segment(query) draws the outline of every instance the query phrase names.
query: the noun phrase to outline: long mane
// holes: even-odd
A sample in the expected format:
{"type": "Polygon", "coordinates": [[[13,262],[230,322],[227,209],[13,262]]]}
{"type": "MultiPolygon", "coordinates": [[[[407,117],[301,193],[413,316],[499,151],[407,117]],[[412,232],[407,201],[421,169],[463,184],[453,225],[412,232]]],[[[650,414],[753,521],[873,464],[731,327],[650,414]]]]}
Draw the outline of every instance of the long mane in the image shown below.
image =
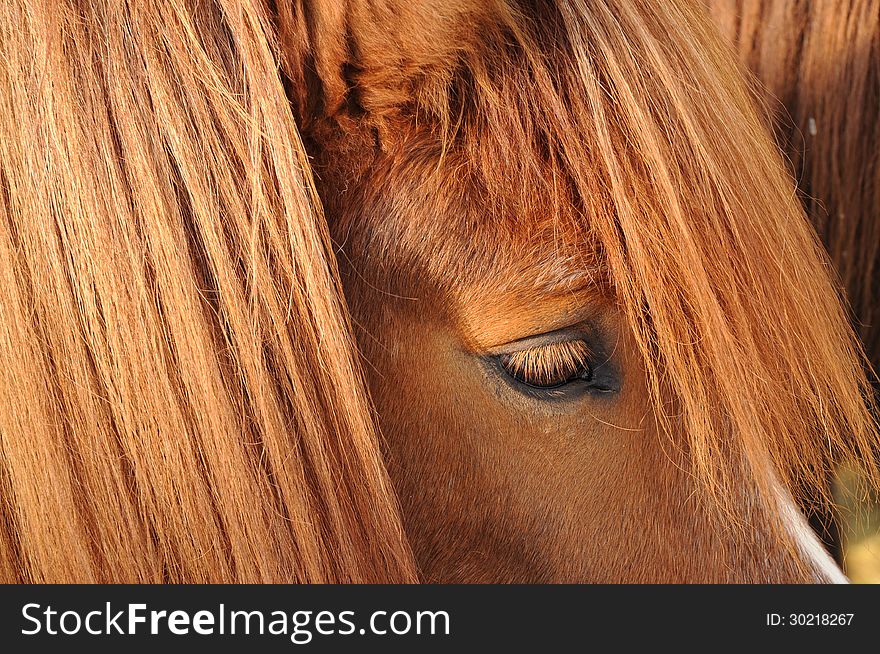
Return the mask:
{"type": "Polygon", "coordinates": [[[277,67],[279,56],[269,18],[258,2],[167,3],[81,2],[8,2],[0,14],[0,298],[0,579],[39,582],[411,581],[416,577],[382,461],[361,375],[356,364],[334,262],[307,160],[277,67]]]}

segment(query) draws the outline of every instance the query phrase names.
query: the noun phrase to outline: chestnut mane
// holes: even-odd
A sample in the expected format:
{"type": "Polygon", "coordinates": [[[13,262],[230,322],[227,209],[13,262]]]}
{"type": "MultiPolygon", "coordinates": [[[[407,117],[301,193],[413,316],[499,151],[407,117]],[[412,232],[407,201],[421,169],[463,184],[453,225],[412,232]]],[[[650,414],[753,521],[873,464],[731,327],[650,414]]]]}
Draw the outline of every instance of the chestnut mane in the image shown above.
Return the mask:
{"type": "Polygon", "coordinates": [[[0,576],[4,581],[153,582],[407,581],[415,578],[357,366],[324,219],[314,193],[309,167],[277,68],[278,53],[269,19],[261,3],[27,2],[10,2],[0,17],[2,128],[0,151],[0,289],[0,394],[0,495],[0,576]]]}
{"type": "MultiPolygon", "coordinates": [[[[0,447],[0,579],[11,581],[410,581],[417,578],[380,452],[324,218],[303,141],[321,145],[367,127],[376,139],[358,143],[352,169],[378,191],[392,195],[394,179],[371,178],[369,162],[383,155],[419,159],[480,204],[483,222],[462,224],[488,247],[494,229],[515,229],[515,213],[543,211],[563,229],[583,231],[584,247],[632,328],[649,380],[654,410],[669,434],[676,424],[707,498],[735,519],[743,487],[758,487],[768,510],[776,510],[778,482],[800,496],[827,504],[826,472],[841,457],[863,462],[872,481],[880,479],[872,458],[877,441],[862,356],[829,273],[829,263],[796,198],[793,184],[732,58],[697,3],[646,3],[635,0],[381,2],[223,1],[166,3],[12,0],[0,17],[0,447]]],[[[376,233],[372,246],[395,250],[376,233]]]]}

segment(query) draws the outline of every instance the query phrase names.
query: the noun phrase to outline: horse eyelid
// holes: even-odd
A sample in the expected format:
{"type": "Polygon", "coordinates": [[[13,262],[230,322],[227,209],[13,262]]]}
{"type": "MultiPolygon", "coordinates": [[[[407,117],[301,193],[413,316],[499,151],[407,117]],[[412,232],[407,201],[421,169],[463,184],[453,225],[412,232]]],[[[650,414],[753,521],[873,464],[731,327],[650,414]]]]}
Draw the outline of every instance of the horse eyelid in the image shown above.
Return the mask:
{"type": "Polygon", "coordinates": [[[545,344],[519,350],[511,353],[501,354],[497,357],[499,363],[504,370],[514,381],[539,390],[552,390],[579,381],[591,382],[593,370],[593,351],[583,339],[577,339],[545,344]]]}

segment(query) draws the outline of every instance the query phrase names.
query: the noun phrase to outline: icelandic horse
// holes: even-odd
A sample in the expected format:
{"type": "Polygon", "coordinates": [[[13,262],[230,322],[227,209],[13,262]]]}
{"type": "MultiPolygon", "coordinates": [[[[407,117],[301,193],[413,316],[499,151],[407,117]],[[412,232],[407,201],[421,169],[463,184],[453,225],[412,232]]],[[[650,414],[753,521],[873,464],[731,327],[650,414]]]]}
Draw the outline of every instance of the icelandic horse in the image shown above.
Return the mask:
{"type": "Polygon", "coordinates": [[[795,186],[734,58],[700,3],[627,0],[171,0],[8,0],[0,17],[0,579],[12,582],[558,582],[800,582],[843,580],[797,506],[828,507],[827,474],[841,457],[863,464],[867,480],[878,486],[873,402],[860,351],[820,244],[795,194],[795,186]]]}

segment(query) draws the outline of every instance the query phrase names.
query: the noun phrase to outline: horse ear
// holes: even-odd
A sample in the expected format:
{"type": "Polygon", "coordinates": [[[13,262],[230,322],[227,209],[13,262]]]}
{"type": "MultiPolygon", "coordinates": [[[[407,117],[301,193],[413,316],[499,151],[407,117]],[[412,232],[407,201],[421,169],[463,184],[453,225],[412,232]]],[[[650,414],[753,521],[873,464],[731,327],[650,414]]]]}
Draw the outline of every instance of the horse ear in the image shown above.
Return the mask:
{"type": "Polygon", "coordinates": [[[289,91],[302,128],[307,131],[314,119],[331,119],[343,123],[354,118],[366,118],[368,123],[377,126],[406,107],[417,108],[426,101],[445,96],[459,63],[467,52],[479,49],[479,43],[488,37],[477,25],[494,25],[492,3],[479,3],[469,0],[447,3],[392,0],[293,0],[278,4],[277,17],[284,69],[290,83],[289,91]]]}
{"type": "Polygon", "coordinates": [[[351,57],[346,32],[346,13],[348,2],[344,0],[292,0],[277,4],[277,21],[283,69],[289,83],[288,91],[302,129],[306,129],[318,116],[331,116],[337,114],[347,94],[344,70],[351,57]]]}

